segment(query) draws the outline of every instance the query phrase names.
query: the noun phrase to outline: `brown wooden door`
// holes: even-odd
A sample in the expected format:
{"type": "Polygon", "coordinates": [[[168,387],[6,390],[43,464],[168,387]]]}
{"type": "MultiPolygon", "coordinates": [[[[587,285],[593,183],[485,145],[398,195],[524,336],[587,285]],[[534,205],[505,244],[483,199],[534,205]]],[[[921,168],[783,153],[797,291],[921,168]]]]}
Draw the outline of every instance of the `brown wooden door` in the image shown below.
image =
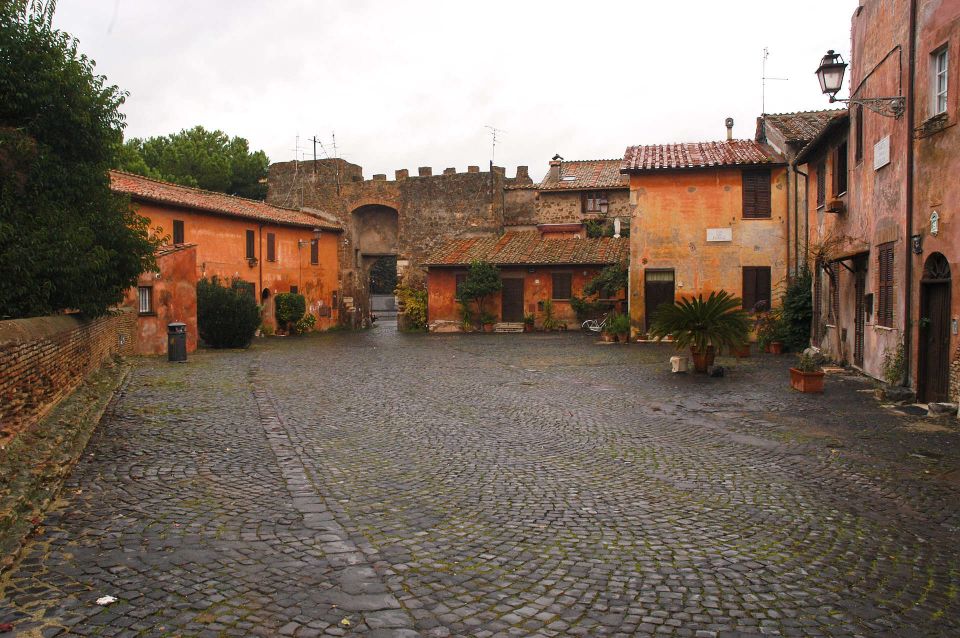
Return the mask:
{"type": "Polygon", "coordinates": [[[507,322],[523,322],[524,280],[521,278],[504,278],[502,281],[503,285],[502,292],[502,321],[507,322]]]}
{"type": "Polygon", "coordinates": [[[921,298],[920,331],[918,373],[919,400],[923,402],[948,402],[949,390],[950,293],[950,283],[921,283],[921,298]]]}
{"type": "Polygon", "coordinates": [[[862,368],[864,364],[864,344],[865,322],[865,297],[867,262],[863,259],[857,259],[854,264],[855,270],[855,319],[854,352],[854,364],[862,368]]]}
{"type": "Polygon", "coordinates": [[[664,303],[673,303],[675,298],[674,275],[674,270],[659,270],[647,269],[644,274],[645,316],[646,328],[649,332],[652,316],[657,308],[664,303]]]}

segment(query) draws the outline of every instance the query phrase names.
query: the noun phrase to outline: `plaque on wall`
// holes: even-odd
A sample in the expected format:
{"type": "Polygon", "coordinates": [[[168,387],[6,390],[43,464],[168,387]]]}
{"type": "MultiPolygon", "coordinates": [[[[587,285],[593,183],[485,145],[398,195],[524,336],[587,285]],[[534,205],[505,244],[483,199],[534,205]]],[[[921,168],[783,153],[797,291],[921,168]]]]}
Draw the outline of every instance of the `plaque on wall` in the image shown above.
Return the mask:
{"type": "Polygon", "coordinates": [[[708,228],[706,231],[706,242],[725,242],[732,241],[732,228],[708,228]]]}

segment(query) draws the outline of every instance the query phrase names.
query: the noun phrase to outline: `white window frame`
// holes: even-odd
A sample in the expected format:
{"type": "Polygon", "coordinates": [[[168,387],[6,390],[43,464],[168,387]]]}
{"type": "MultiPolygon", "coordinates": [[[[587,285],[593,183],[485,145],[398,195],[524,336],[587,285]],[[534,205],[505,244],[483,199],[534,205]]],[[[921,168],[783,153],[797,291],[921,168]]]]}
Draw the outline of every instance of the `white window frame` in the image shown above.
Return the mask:
{"type": "Polygon", "coordinates": [[[152,297],[152,286],[138,286],[138,302],[139,314],[143,315],[146,314],[153,314],[152,297]]]}
{"type": "Polygon", "coordinates": [[[949,48],[945,45],[931,54],[931,100],[932,116],[936,116],[947,112],[948,107],[947,103],[949,83],[948,73],[949,69],[949,48]]]}

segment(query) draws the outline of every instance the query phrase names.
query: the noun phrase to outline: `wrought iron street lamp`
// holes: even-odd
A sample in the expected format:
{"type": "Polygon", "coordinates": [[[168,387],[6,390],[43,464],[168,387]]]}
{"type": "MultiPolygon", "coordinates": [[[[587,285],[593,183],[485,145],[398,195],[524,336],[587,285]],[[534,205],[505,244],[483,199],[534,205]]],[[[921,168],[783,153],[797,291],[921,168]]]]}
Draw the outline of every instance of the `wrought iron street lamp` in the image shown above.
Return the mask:
{"type": "Polygon", "coordinates": [[[830,49],[823,58],[816,72],[822,92],[829,97],[831,103],[840,102],[848,104],[859,104],[881,115],[899,118],[905,110],[905,100],[904,96],[870,98],[860,98],[840,99],[835,97],[842,85],[847,63],[843,61],[842,56],[830,49]]]}

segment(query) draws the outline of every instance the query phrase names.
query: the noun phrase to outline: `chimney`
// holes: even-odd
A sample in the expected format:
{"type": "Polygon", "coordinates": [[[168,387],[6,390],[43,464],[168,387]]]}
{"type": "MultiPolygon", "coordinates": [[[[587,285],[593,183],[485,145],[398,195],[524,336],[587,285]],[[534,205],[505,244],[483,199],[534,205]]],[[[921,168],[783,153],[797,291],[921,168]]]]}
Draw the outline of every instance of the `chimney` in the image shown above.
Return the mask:
{"type": "Polygon", "coordinates": [[[557,153],[551,160],[549,164],[549,181],[560,181],[561,177],[561,167],[563,158],[557,153]]]}
{"type": "Polygon", "coordinates": [[[725,121],[727,132],[727,138],[726,136],[727,141],[733,140],[733,131],[734,121],[732,117],[728,117],[725,121]]]}

